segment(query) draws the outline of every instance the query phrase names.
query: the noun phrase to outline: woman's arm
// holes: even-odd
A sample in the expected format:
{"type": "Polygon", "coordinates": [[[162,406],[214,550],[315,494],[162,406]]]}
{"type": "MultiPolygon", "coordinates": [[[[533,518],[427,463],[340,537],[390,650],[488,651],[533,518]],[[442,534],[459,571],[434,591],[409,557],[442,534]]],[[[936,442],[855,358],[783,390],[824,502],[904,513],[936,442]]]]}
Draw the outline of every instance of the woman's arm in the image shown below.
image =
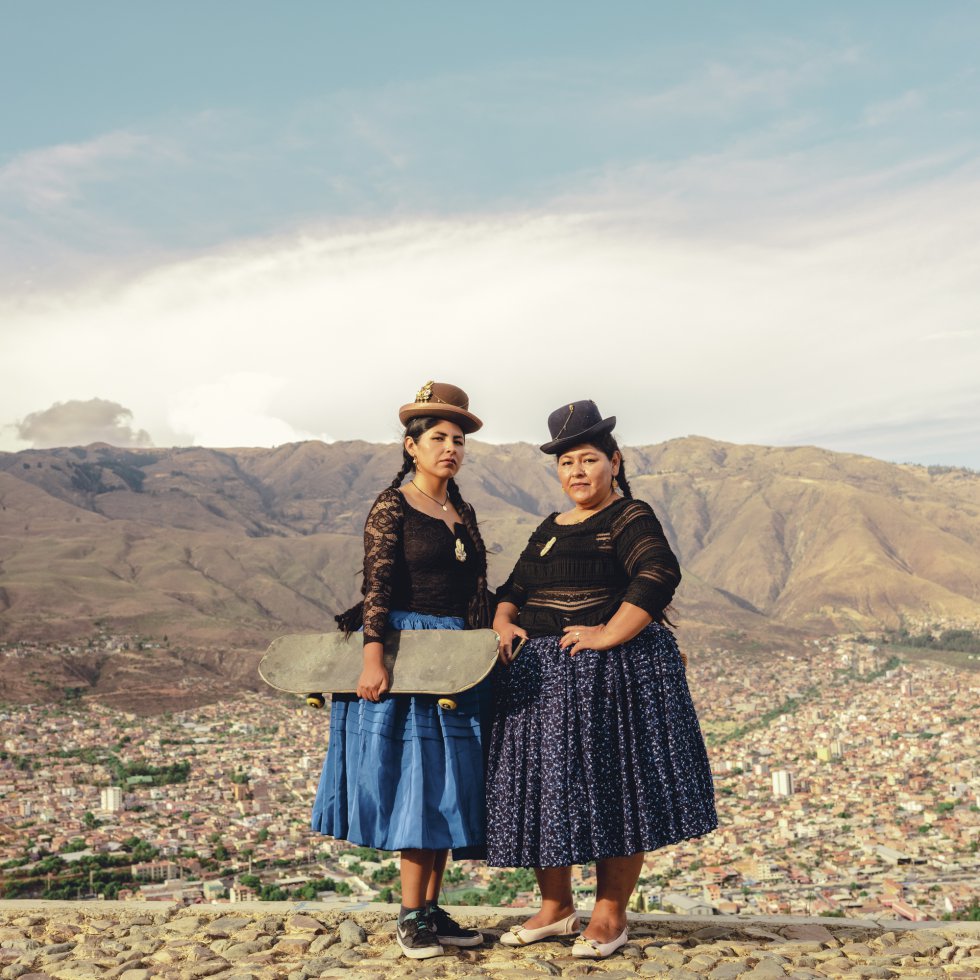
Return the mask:
{"type": "Polygon", "coordinates": [[[364,632],[363,665],[357,688],[357,696],[376,702],[389,688],[390,681],[383,662],[383,642],[388,617],[397,549],[402,532],[404,513],[402,507],[401,494],[396,490],[383,492],[375,502],[366,520],[364,536],[365,549],[364,572],[365,597],[363,610],[364,632]]]}
{"type": "Polygon", "coordinates": [[[664,608],[670,603],[681,576],[679,565],[667,541],[660,523],[650,506],[641,501],[631,501],[617,518],[611,530],[618,561],[630,579],[622,603],[607,623],[596,626],[566,626],[560,646],[574,654],[584,649],[605,650],[634,638],[652,622],[662,620],[664,608]]]}
{"type": "Polygon", "coordinates": [[[498,647],[498,658],[505,665],[513,661],[514,637],[527,638],[526,630],[517,625],[520,609],[515,603],[506,600],[498,603],[492,629],[500,636],[498,647]]]}

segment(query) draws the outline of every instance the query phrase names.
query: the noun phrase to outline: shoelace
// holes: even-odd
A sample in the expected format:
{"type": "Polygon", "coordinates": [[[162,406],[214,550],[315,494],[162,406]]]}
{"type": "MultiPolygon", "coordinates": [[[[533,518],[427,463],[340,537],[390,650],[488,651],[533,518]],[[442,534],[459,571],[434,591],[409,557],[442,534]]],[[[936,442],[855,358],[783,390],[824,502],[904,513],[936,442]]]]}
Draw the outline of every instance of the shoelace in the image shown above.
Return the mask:
{"type": "Polygon", "coordinates": [[[428,918],[423,911],[415,911],[405,916],[402,922],[402,926],[406,925],[411,921],[415,922],[416,931],[420,933],[432,931],[428,918]]]}

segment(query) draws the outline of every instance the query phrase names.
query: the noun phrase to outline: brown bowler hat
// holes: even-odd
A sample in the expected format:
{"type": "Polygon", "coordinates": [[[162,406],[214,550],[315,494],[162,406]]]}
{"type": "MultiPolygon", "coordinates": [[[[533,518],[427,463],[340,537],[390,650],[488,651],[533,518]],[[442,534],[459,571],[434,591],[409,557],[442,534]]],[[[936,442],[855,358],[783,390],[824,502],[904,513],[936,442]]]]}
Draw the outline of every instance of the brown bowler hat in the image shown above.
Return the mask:
{"type": "Polygon", "coordinates": [[[412,419],[420,417],[433,417],[455,422],[466,435],[480,429],[484,423],[469,411],[469,400],[466,392],[454,385],[440,382],[428,381],[418,390],[414,402],[403,406],[399,409],[399,420],[404,426],[412,419]]]}

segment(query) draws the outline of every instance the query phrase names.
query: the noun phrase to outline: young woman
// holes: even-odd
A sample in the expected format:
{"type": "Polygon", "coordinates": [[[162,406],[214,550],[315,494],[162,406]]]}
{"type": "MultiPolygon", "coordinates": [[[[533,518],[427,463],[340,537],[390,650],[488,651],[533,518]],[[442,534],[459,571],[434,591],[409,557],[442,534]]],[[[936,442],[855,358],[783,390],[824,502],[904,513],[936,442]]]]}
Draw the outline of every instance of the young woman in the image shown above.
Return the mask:
{"type": "Polygon", "coordinates": [[[712,778],[680,655],[665,615],[681,572],[652,508],[632,497],[619,447],[611,434],[616,418],[603,419],[593,401],[566,403],[549,417],[551,440],[540,448],[556,457],[558,477],[572,507],[549,517],[534,531],[511,576],[499,591],[494,628],[500,636],[501,671],[487,777],[489,865],[534,867],[542,897],[542,910],[500,939],[512,947],[580,932],[571,887],[571,865],[596,861],[597,895],[589,925],[572,949],[573,956],[596,959],[609,956],[627,942],[626,907],[641,870],[644,852],[711,831],[716,825],[712,778]],[[527,640],[516,659],[514,653],[521,637],[527,640]]]}
{"type": "Polygon", "coordinates": [[[429,381],[398,414],[404,427],[403,466],[372,506],[365,525],[363,602],[336,618],[348,633],[363,626],[363,665],[356,696],[335,696],[332,702],[330,740],[313,811],[312,827],[326,835],[379,849],[400,851],[402,903],[396,936],[405,955],[417,959],[441,954],[443,945],[473,946],[483,942],[481,933],[461,928],[437,903],[449,850],[481,849],[485,842],[485,797],[480,713],[487,703],[486,684],[457,697],[458,709],[444,712],[432,696],[386,695],[390,681],[382,659],[385,629],[464,629],[490,626],[485,550],[473,508],[463,500],[455,480],[465,456],[465,436],[482,427],[461,388],[429,381]]]}

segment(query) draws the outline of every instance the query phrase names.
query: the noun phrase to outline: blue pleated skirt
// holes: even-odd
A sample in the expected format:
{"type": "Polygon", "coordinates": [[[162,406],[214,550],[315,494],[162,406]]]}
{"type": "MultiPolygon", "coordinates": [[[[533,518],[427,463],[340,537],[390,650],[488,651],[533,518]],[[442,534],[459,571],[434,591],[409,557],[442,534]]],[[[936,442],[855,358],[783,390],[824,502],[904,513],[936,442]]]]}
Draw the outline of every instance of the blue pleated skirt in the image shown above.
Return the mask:
{"type": "Polygon", "coordinates": [[[572,658],[555,635],[531,639],[511,665],[499,670],[487,779],[488,821],[487,864],[494,866],[555,867],[635,854],[708,833],[718,825],[710,767],[679,652],[671,631],[655,623],[626,643],[606,651],[582,651],[572,658]]]}
{"type": "MultiPolygon", "coordinates": [[[[324,835],[384,850],[422,849],[481,849],[485,842],[485,793],[481,714],[489,708],[490,684],[486,682],[455,697],[459,707],[453,711],[442,710],[432,696],[390,695],[376,704],[350,695],[337,695],[332,699],[328,749],[314,803],[311,827],[324,835]]],[[[463,619],[392,610],[388,622],[392,629],[463,629],[463,619]]]]}

